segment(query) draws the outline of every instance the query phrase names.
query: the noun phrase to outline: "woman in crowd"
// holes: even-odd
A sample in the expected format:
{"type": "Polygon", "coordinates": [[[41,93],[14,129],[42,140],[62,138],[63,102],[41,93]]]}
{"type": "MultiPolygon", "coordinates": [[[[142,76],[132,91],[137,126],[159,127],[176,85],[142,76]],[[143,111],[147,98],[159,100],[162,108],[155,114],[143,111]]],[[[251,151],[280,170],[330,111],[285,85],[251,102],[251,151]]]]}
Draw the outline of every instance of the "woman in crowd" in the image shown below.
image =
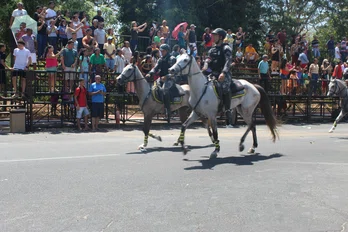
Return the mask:
{"type": "Polygon", "coordinates": [[[143,32],[147,26],[147,24],[146,22],[143,24],[139,26],[137,26],[137,22],[133,21],[131,24],[131,34],[130,47],[133,53],[134,52],[135,52],[137,48],[138,42],[138,34],[139,32],[143,32]]]}
{"type": "Polygon", "coordinates": [[[332,71],[332,67],[328,60],[326,59],[324,59],[321,66],[321,72],[322,90],[322,95],[325,96],[326,96],[328,88],[328,83],[330,79],[330,76],[332,71]]]}
{"type": "Polygon", "coordinates": [[[66,26],[67,28],[66,20],[64,19],[62,19],[60,24],[58,28],[59,40],[58,44],[60,48],[64,48],[67,44],[68,40],[66,32],[66,26]]]}
{"type": "Polygon", "coordinates": [[[46,62],[46,70],[48,74],[48,80],[49,88],[49,92],[53,93],[55,91],[59,91],[55,89],[55,85],[56,79],[55,77],[56,75],[58,64],[57,58],[63,50],[63,48],[59,53],[55,54],[54,52],[54,48],[52,45],[48,45],[45,50],[44,54],[44,58],[46,62]]]}
{"type": "Polygon", "coordinates": [[[284,56],[281,63],[280,68],[281,86],[281,91],[280,91],[282,95],[285,95],[287,92],[287,82],[290,72],[291,68],[292,70],[292,65],[288,61],[285,55],[284,56]]]}
{"type": "Polygon", "coordinates": [[[80,72],[80,78],[83,78],[85,83],[85,86],[88,90],[89,85],[89,81],[90,65],[90,54],[91,54],[90,50],[84,49],[84,51],[79,52],[79,63],[78,72],[80,72]]]}
{"type": "Polygon", "coordinates": [[[74,29],[74,25],[72,21],[71,21],[69,22],[68,23],[66,29],[67,38],[69,41],[72,37],[72,33],[77,33],[77,31],[79,31],[83,26],[82,22],[76,29],[74,29]]]}

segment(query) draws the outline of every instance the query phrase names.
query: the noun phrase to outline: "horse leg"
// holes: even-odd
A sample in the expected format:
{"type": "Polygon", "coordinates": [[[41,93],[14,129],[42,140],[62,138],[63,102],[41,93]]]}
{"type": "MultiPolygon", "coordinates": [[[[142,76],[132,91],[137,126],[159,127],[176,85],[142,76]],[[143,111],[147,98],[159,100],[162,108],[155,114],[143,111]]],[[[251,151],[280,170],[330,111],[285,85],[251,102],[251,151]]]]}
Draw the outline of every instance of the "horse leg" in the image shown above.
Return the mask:
{"type": "Polygon", "coordinates": [[[144,125],[143,129],[144,135],[144,143],[138,147],[139,150],[143,152],[146,152],[146,148],[148,144],[148,138],[151,124],[152,120],[152,115],[148,115],[144,116],[144,125]]]}
{"type": "Polygon", "coordinates": [[[256,131],[256,127],[254,123],[251,129],[253,137],[253,144],[252,148],[249,149],[248,153],[251,154],[255,153],[255,150],[258,146],[256,131]]]}
{"type": "Polygon", "coordinates": [[[180,143],[183,150],[184,155],[186,155],[188,151],[188,149],[186,148],[184,140],[185,140],[185,132],[188,126],[192,124],[193,122],[199,118],[199,117],[193,110],[190,115],[186,121],[182,124],[181,131],[180,135],[177,141],[177,143],[173,144],[177,146],[180,143]]]}
{"type": "Polygon", "coordinates": [[[335,120],[332,127],[329,131],[329,133],[333,133],[333,132],[337,126],[338,122],[344,117],[346,113],[345,112],[344,114],[342,109],[340,113],[338,116],[335,120]]]}
{"type": "Polygon", "coordinates": [[[157,140],[161,142],[162,142],[162,140],[161,136],[155,134],[149,133],[148,135],[152,138],[157,140]]]}
{"type": "Polygon", "coordinates": [[[240,141],[239,147],[239,151],[242,152],[244,149],[245,148],[243,143],[244,143],[246,137],[250,131],[252,127],[251,125],[248,125],[248,127],[246,131],[243,135],[240,141]]]}
{"type": "Polygon", "coordinates": [[[215,149],[211,154],[210,157],[210,159],[213,159],[217,157],[217,155],[220,151],[220,146],[218,138],[217,123],[216,118],[215,120],[215,116],[213,119],[207,119],[210,120],[213,134],[215,149]]]}
{"type": "Polygon", "coordinates": [[[202,121],[206,128],[209,136],[212,142],[213,144],[214,142],[214,140],[212,131],[207,119],[202,119],[202,121]]]}

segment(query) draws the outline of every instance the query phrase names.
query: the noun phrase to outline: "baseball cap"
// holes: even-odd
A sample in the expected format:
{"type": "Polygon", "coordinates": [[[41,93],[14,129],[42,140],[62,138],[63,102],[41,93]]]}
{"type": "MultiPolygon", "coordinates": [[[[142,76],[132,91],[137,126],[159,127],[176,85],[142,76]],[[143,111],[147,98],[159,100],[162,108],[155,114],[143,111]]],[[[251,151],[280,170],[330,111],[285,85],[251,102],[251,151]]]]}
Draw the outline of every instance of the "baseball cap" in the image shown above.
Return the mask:
{"type": "Polygon", "coordinates": [[[113,40],[113,37],[110,36],[106,39],[109,40],[113,40]]]}
{"type": "Polygon", "coordinates": [[[197,27],[193,24],[191,24],[190,27],[192,27],[196,28],[197,27]]]}

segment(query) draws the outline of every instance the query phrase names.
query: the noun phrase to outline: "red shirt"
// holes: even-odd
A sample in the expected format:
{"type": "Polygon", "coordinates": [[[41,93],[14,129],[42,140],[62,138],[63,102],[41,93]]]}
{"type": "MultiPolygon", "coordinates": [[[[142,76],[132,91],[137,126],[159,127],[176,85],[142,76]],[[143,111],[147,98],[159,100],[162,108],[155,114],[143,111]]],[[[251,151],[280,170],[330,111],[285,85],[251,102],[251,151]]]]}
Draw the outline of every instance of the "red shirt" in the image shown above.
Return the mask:
{"type": "Polygon", "coordinates": [[[77,98],[78,105],[81,107],[86,107],[87,105],[87,100],[86,95],[87,97],[87,91],[85,87],[77,87],[74,94],[77,98]]]}
{"type": "Polygon", "coordinates": [[[286,41],[286,33],[281,32],[280,31],[277,35],[281,43],[284,44],[286,41]]]}
{"type": "Polygon", "coordinates": [[[343,75],[343,71],[342,70],[341,65],[336,65],[336,66],[332,75],[334,77],[338,79],[342,79],[343,75]]]}

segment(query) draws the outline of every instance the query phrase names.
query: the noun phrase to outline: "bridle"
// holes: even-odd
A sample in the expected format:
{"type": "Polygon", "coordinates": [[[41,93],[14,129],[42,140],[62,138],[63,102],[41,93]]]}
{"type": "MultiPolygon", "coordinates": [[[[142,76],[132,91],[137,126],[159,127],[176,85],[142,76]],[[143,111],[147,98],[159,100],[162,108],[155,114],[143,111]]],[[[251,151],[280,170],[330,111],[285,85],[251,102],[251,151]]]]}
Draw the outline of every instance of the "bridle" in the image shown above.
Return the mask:
{"type": "Polygon", "coordinates": [[[133,63],[132,65],[133,69],[130,75],[128,76],[123,75],[125,74],[121,74],[121,78],[125,80],[125,82],[134,82],[139,81],[145,79],[144,77],[137,79],[136,74],[135,76],[136,67],[133,63]],[[133,79],[129,79],[133,77],[134,77],[133,79]]]}
{"type": "Polygon", "coordinates": [[[180,76],[183,76],[182,72],[187,68],[188,65],[189,67],[189,69],[187,74],[184,75],[193,76],[198,74],[202,72],[200,70],[199,72],[192,74],[190,74],[192,65],[190,64],[192,64],[193,56],[191,55],[189,55],[189,62],[187,62],[187,64],[182,67],[181,67],[179,63],[175,64],[179,67],[179,70],[180,76]]]}
{"type": "Polygon", "coordinates": [[[333,89],[331,88],[329,89],[329,94],[332,95],[336,94],[337,96],[341,96],[339,95],[345,90],[347,90],[347,87],[343,87],[342,90],[339,86],[339,84],[338,84],[336,79],[334,80],[335,84],[335,87],[333,91],[330,91],[330,89],[333,89]]]}

